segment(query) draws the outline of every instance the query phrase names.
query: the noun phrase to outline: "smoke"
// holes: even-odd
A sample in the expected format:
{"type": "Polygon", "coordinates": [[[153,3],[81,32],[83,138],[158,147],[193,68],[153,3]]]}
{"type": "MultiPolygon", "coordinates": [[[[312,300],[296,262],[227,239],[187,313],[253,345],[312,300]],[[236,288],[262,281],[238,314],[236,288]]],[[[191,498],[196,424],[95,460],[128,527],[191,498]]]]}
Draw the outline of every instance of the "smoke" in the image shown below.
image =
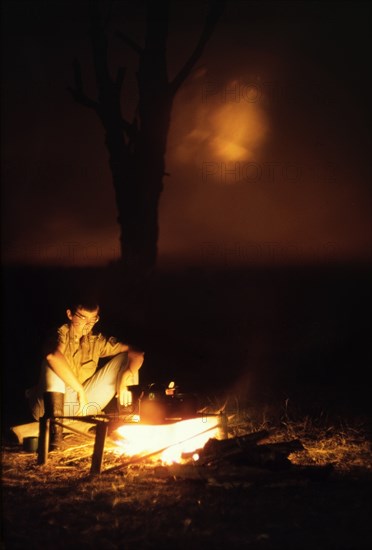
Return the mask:
{"type": "Polygon", "coordinates": [[[249,96],[249,90],[243,88],[238,79],[229,81],[224,84],[211,82],[207,80],[204,72],[200,71],[196,74],[191,86],[187,86],[179,95],[174,110],[172,133],[170,137],[170,156],[172,162],[178,162],[186,166],[202,162],[207,159],[211,162],[231,162],[254,159],[268,132],[268,122],[264,111],[257,100],[257,94],[249,96]]]}
{"type": "Polygon", "coordinates": [[[206,70],[199,70],[189,85],[184,88],[175,104],[166,165],[172,177],[166,181],[160,209],[160,253],[169,261],[175,261],[182,256],[197,263],[209,263],[229,266],[245,264],[287,264],[330,263],[340,261],[364,261],[368,258],[370,246],[369,226],[370,212],[367,186],[363,183],[363,166],[354,161],[353,156],[339,154],[345,148],[341,136],[335,141],[329,140],[329,120],[313,117],[311,112],[296,123],[296,112],[308,103],[320,101],[318,97],[294,90],[279,94],[282,89],[265,86],[259,77],[247,83],[241,75],[218,83],[210,82],[206,70]],[[319,147],[317,139],[320,135],[327,146],[319,147]],[[294,92],[299,94],[298,104],[293,103],[294,92]]]}

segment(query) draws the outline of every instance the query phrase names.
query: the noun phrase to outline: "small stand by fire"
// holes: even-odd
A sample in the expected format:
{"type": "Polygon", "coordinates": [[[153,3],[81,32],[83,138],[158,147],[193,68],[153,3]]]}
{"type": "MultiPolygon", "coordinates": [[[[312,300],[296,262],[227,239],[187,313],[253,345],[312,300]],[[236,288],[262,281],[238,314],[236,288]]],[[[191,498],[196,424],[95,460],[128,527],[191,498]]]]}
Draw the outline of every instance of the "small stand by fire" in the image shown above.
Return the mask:
{"type": "Polygon", "coordinates": [[[92,416],[88,416],[84,417],[65,417],[41,418],[40,421],[38,454],[37,462],[40,466],[47,463],[49,453],[50,431],[51,426],[53,423],[63,428],[78,434],[90,440],[94,440],[94,447],[92,457],[91,468],[90,473],[94,475],[100,473],[102,468],[104,447],[109,423],[109,419],[104,417],[92,416]],[[90,424],[95,424],[96,430],[95,436],[86,433],[63,423],[62,420],[75,420],[84,421],[90,424]]]}
{"type": "Polygon", "coordinates": [[[144,389],[134,386],[130,387],[134,397],[133,402],[133,411],[140,414],[132,415],[132,421],[128,421],[128,414],[105,415],[69,417],[40,418],[38,456],[37,462],[40,466],[47,463],[49,452],[50,431],[53,423],[77,434],[94,441],[90,475],[100,474],[102,470],[103,456],[107,434],[117,430],[123,438],[123,454],[143,460],[152,456],[160,455],[164,456],[169,449],[182,449],[190,446],[190,441],[194,442],[196,449],[201,448],[210,437],[215,437],[217,431],[223,439],[228,437],[227,422],[227,417],[224,413],[214,414],[198,413],[198,398],[193,394],[180,393],[172,381],[167,387],[152,384],[144,389]],[[65,423],[65,420],[78,420],[95,425],[95,435],[82,432],[65,423]]]}

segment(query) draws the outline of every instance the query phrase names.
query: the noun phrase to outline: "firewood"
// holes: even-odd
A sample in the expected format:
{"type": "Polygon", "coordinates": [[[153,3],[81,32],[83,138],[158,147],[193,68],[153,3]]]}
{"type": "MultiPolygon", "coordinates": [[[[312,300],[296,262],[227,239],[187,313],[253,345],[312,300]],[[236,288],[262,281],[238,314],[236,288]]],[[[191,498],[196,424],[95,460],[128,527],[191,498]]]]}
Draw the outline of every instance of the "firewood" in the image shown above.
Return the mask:
{"type": "Polygon", "coordinates": [[[227,462],[230,464],[251,466],[276,470],[288,469],[292,465],[288,458],[289,453],[305,449],[299,440],[268,444],[257,444],[268,436],[266,429],[261,431],[225,440],[211,439],[200,452],[200,460],[202,464],[221,462],[227,462]]]}
{"type": "Polygon", "coordinates": [[[265,430],[260,431],[228,439],[218,440],[213,438],[209,440],[205,446],[203,451],[206,455],[223,453],[236,448],[243,448],[249,446],[256,445],[258,441],[265,439],[269,434],[269,432],[265,430]]]}
{"type": "MultiPolygon", "coordinates": [[[[25,437],[29,437],[33,436],[38,437],[39,435],[39,422],[32,422],[26,424],[14,426],[10,427],[10,433],[13,437],[20,444],[22,444],[25,437]]],[[[95,423],[89,423],[84,421],[76,420],[70,420],[68,419],[64,421],[66,426],[70,426],[79,430],[83,432],[88,433],[90,429],[95,427],[95,423]]]]}

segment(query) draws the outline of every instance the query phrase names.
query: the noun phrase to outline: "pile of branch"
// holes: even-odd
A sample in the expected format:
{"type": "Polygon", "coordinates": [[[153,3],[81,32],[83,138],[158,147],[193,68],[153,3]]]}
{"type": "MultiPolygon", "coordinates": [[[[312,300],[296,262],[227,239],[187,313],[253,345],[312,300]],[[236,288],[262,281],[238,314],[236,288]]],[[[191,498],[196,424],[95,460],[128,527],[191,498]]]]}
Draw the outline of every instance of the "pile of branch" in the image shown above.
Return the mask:
{"type": "Polygon", "coordinates": [[[312,481],[318,482],[327,480],[334,468],[331,464],[323,466],[314,465],[308,466],[301,466],[293,464],[288,458],[291,453],[307,451],[298,439],[272,443],[261,443],[271,435],[266,430],[262,430],[237,437],[222,440],[210,439],[202,450],[198,451],[199,457],[197,462],[185,464],[175,464],[164,468],[163,476],[170,475],[176,479],[191,479],[205,482],[210,485],[221,486],[227,488],[252,486],[252,484],[269,484],[285,486],[305,484],[312,481]]]}
{"type": "Polygon", "coordinates": [[[230,464],[251,466],[270,469],[271,470],[280,470],[289,468],[293,465],[288,458],[291,453],[304,450],[302,443],[297,439],[285,442],[258,444],[270,435],[265,429],[260,431],[233,438],[220,440],[214,439],[210,439],[205,446],[199,453],[200,460],[200,464],[206,465],[221,462],[229,462],[230,464]]]}

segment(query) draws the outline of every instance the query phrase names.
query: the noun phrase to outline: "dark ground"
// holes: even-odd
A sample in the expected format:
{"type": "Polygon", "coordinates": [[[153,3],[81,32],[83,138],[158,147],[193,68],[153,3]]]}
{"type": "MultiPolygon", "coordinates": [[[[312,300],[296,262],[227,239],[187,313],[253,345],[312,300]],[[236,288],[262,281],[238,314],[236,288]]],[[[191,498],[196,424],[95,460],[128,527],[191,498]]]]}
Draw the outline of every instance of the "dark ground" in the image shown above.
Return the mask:
{"type": "Polygon", "coordinates": [[[371,476],[335,474],[323,480],[292,476],[290,472],[269,472],[261,469],[243,468],[239,476],[233,478],[222,468],[195,469],[193,477],[178,470],[140,466],[90,479],[83,475],[89,465],[80,463],[62,470],[57,458],[41,470],[35,464],[35,458],[25,454],[15,473],[13,458],[8,453],[5,466],[6,481],[4,490],[5,512],[4,532],[5,548],[21,550],[25,548],[139,549],[198,550],[236,549],[315,550],[369,550],[372,537],[370,522],[370,504],[371,476]]]}
{"type": "MultiPolygon", "coordinates": [[[[11,424],[32,421],[23,398],[24,389],[36,381],[42,337],[49,326],[64,322],[64,312],[70,293],[83,284],[99,294],[102,307],[101,330],[142,346],[146,353],[141,383],[174,379],[185,389],[198,392],[216,403],[222,403],[224,396],[229,395],[232,406],[248,406],[258,411],[269,407],[283,410],[284,406],[313,420],[330,416],[350,426],[370,414],[368,373],[370,366],[370,270],[348,266],[324,269],[309,268],[234,271],[177,270],[160,273],[140,284],[126,283],[115,270],[91,269],[6,269],[3,273],[3,434],[11,424]]],[[[324,480],[294,480],[280,473],[246,471],[234,482],[228,481],[220,471],[208,471],[200,480],[161,474],[155,468],[135,469],[91,481],[84,477],[84,465],[58,470],[56,458],[41,472],[35,464],[35,458],[7,447],[4,452],[3,534],[4,548],[170,548],[217,548],[356,550],[370,548],[372,539],[370,524],[371,504],[371,475],[368,466],[336,472],[324,480]]]]}

